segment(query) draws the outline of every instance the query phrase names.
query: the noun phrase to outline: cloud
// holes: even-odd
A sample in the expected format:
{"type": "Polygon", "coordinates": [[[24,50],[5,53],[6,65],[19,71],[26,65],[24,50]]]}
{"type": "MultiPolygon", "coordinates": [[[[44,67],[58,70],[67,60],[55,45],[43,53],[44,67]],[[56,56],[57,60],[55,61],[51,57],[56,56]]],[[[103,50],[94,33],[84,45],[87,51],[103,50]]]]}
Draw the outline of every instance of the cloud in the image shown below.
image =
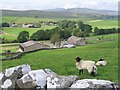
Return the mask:
{"type": "Polygon", "coordinates": [[[75,1],[71,0],[56,0],[58,1],[54,0],[24,0],[20,1],[16,0],[2,0],[1,2],[0,9],[5,9],[20,10],[34,10],[32,9],[37,10],[49,9],[60,8],[66,8],[64,9],[73,8],[84,8],[99,9],[113,10],[117,10],[118,8],[118,1],[120,0],[112,0],[106,1],[108,0],[104,1],[106,0],[73,0],[75,1]]]}
{"type": "Polygon", "coordinates": [[[66,9],[71,8],[77,8],[78,6],[78,4],[73,2],[70,2],[66,4],[62,7],[66,9]]]}

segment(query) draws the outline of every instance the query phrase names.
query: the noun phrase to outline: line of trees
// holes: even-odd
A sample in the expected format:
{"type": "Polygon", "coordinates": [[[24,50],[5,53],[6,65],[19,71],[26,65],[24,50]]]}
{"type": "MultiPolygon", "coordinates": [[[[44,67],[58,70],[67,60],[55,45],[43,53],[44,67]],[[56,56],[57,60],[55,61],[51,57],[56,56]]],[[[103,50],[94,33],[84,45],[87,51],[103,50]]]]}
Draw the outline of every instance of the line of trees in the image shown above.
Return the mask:
{"type": "Polygon", "coordinates": [[[9,23],[5,22],[3,22],[0,26],[3,27],[9,27],[10,26],[9,23]]]}
{"type": "MultiPolygon", "coordinates": [[[[13,41],[16,42],[21,42],[19,43],[25,42],[29,40],[33,40],[37,41],[42,40],[50,40],[54,43],[55,41],[64,40],[62,39],[67,39],[72,35],[80,37],[84,37],[89,36],[90,33],[94,33],[94,35],[101,35],[105,34],[118,33],[116,32],[120,33],[120,29],[113,28],[107,29],[100,29],[96,27],[94,28],[94,32],[92,32],[92,28],[93,29],[91,25],[85,24],[81,21],[77,21],[76,23],[76,21],[66,20],[61,20],[63,21],[58,21],[57,23],[58,27],[51,29],[43,30],[39,30],[35,32],[30,36],[29,37],[29,32],[25,31],[20,32],[17,38],[18,39],[13,41]]],[[[3,23],[3,26],[7,26],[8,25],[7,23],[3,23]]],[[[5,43],[6,41],[6,39],[2,39],[4,40],[5,43]]]]}
{"type": "Polygon", "coordinates": [[[60,40],[69,38],[71,35],[71,31],[70,31],[66,29],[67,30],[62,30],[58,27],[57,27],[55,28],[54,28],[50,30],[39,30],[34,33],[29,37],[29,32],[25,31],[20,32],[17,38],[18,42],[22,43],[23,42],[30,40],[36,40],[34,41],[45,40],[51,40],[56,41],[54,40],[53,39],[53,38],[57,40],[57,37],[58,35],[60,40]]]}
{"type": "Polygon", "coordinates": [[[120,33],[120,29],[118,28],[119,29],[114,28],[106,29],[100,29],[96,27],[94,29],[94,35],[102,35],[107,34],[120,33]]]}
{"type": "Polygon", "coordinates": [[[81,37],[89,36],[89,33],[92,33],[92,26],[87,24],[85,24],[81,21],[76,21],[78,22],[74,21],[67,20],[63,20],[58,22],[58,26],[62,29],[65,29],[63,30],[68,29],[70,32],[71,30],[72,35],[76,36],[81,37]]]}

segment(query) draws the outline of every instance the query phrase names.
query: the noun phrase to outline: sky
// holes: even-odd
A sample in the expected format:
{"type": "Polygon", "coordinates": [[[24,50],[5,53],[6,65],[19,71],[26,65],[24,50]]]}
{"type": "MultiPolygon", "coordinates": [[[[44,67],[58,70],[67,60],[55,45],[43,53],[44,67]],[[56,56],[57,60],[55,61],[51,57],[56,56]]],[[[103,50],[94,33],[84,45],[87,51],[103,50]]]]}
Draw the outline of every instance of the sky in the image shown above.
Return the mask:
{"type": "Polygon", "coordinates": [[[1,0],[0,3],[0,9],[16,10],[41,10],[48,9],[63,8],[67,9],[70,8],[88,8],[93,9],[108,10],[113,10],[117,11],[118,9],[118,4],[119,0],[1,0]]]}

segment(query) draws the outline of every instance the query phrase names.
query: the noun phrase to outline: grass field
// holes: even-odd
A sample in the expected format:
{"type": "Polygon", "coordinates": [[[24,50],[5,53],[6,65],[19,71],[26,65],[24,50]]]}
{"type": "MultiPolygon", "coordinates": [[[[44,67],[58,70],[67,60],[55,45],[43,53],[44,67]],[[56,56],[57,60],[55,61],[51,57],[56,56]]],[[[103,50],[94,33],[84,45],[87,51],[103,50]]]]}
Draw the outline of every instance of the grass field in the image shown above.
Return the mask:
{"type": "MultiPolygon", "coordinates": [[[[18,24],[29,23],[36,23],[42,21],[57,21],[65,19],[78,21],[79,20],[85,21],[85,23],[92,25],[93,29],[95,28],[93,27],[104,28],[117,28],[118,26],[118,21],[116,20],[89,20],[88,18],[86,22],[86,20],[82,20],[82,19],[78,17],[74,18],[66,18],[68,17],[64,18],[66,17],[62,18],[63,17],[57,18],[50,18],[52,19],[48,18],[42,18],[26,17],[17,17],[3,16],[2,18],[2,22],[7,22],[11,24],[14,22],[18,24]]],[[[31,37],[32,33],[38,31],[36,30],[45,29],[50,29],[56,27],[54,26],[49,26],[45,25],[40,28],[4,28],[4,32],[8,33],[6,34],[0,35],[0,37],[4,37],[5,38],[9,41],[15,40],[18,35],[20,32],[25,30],[29,32],[29,33],[31,37]]]]}
{"type": "MultiPolygon", "coordinates": [[[[98,75],[95,77],[97,79],[102,79],[109,80],[113,81],[118,82],[118,49],[116,48],[118,45],[117,39],[114,41],[110,41],[97,44],[88,45],[75,48],[67,49],[68,48],[64,49],[50,50],[46,50],[30,53],[29,53],[24,56],[20,59],[18,59],[11,61],[5,61],[2,63],[3,69],[4,71],[4,69],[19,65],[24,64],[29,64],[33,67],[31,68],[34,69],[49,68],[54,71],[58,74],[63,75],[78,75],[80,79],[87,78],[94,78],[94,77],[91,76],[87,74],[86,70],[83,75],[79,76],[78,74],[78,71],[75,65],[75,58],[76,56],[80,56],[84,59],[90,60],[97,61],[100,59],[98,58],[103,58],[108,62],[108,66],[98,67],[98,75]]],[[[109,37],[112,37],[112,35],[109,35],[109,37]]],[[[117,38],[117,35],[113,37],[117,38]]],[[[92,37],[95,38],[97,37],[92,37]]]]}
{"type": "Polygon", "coordinates": [[[94,36],[86,37],[86,40],[87,42],[92,44],[99,43],[107,41],[116,41],[114,40],[118,41],[118,34],[108,34],[106,35],[102,35],[94,36]],[[99,39],[100,39],[100,40],[99,41],[99,39]]]}
{"type": "Polygon", "coordinates": [[[79,20],[89,24],[93,26],[94,29],[94,27],[103,28],[114,28],[112,27],[117,28],[118,26],[118,20],[93,20],[86,18],[82,17],[84,18],[75,17],[73,18],[67,17],[53,18],[41,18],[27,17],[17,17],[3,16],[2,18],[2,22],[7,22],[11,24],[14,22],[18,24],[29,23],[37,23],[41,21],[58,21],[66,19],[71,20],[79,21],[79,20]]]}
{"type": "Polygon", "coordinates": [[[29,23],[37,23],[41,21],[55,21],[53,19],[45,18],[41,18],[27,17],[13,17],[7,16],[3,16],[2,18],[2,22],[7,22],[11,24],[14,22],[18,24],[29,23]]]}
{"type": "Polygon", "coordinates": [[[0,37],[4,37],[5,38],[9,41],[16,40],[17,37],[21,31],[28,31],[30,36],[35,32],[38,30],[51,29],[57,26],[49,26],[45,25],[40,28],[3,28],[4,30],[3,31],[7,34],[0,34],[0,37]]]}
{"type": "Polygon", "coordinates": [[[94,21],[88,21],[87,23],[93,26],[94,29],[94,27],[103,28],[118,28],[118,20],[101,20],[97,21],[93,20],[94,21]]]}
{"type": "Polygon", "coordinates": [[[59,18],[54,17],[48,18],[50,17],[46,18],[41,18],[27,17],[17,17],[7,16],[3,16],[2,18],[2,22],[7,22],[11,24],[14,22],[18,24],[29,23],[37,23],[41,21],[45,22],[50,21],[58,21],[67,19],[68,20],[73,20],[77,21],[78,20],[85,21],[92,20],[87,18],[82,17],[84,18],[74,17],[57,17],[59,18]]]}

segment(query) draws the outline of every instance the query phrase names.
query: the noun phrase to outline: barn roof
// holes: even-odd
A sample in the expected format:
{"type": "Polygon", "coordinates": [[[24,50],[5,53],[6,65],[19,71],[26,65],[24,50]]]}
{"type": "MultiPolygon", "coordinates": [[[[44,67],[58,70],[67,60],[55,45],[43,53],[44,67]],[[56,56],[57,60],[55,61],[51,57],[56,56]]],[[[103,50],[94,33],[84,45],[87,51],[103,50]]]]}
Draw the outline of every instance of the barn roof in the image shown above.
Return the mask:
{"type": "Polygon", "coordinates": [[[41,46],[41,44],[49,47],[49,45],[42,43],[41,43],[37,41],[28,41],[19,45],[23,47],[28,47],[36,44],[40,44],[41,46]]]}
{"type": "Polygon", "coordinates": [[[77,37],[75,36],[71,36],[68,40],[70,42],[76,42],[80,40],[83,40],[83,38],[77,37]]]}

